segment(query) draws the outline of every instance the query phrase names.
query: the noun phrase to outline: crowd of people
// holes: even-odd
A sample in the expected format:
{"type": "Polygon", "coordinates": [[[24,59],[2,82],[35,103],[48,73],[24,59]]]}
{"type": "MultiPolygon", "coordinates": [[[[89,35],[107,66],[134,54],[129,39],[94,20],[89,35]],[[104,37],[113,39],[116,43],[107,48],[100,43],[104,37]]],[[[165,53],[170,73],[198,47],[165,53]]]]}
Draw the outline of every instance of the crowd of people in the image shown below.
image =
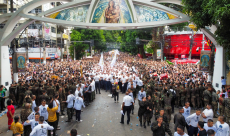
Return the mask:
{"type": "MultiPolygon", "coordinates": [[[[186,128],[189,136],[197,135],[202,136],[229,136],[230,110],[230,93],[228,87],[222,86],[222,90],[215,90],[210,82],[207,82],[207,73],[199,72],[199,65],[189,64],[181,64],[171,65],[166,62],[161,62],[142,59],[136,56],[130,56],[128,53],[120,53],[116,55],[108,53],[104,53],[103,65],[98,65],[100,58],[100,54],[96,55],[91,59],[84,59],[77,61],[70,60],[61,62],[57,60],[48,62],[46,64],[28,63],[26,68],[26,72],[19,74],[19,80],[11,84],[9,90],[9,98],[7,101],[7,108],[8,126],[13,132],[15,136],[19,133],[25,136],[50,135],[57,135],[55,131],[60,130],[59,124],[59,116],[65,115],[66,110],[69,119],[65,122],[71,122],[75,113],[77,122],[81,122],[81,113],[82,107],[88,106],[94,101],[96,94],[101,95],[101,89],[111,92],[114,102],[122,102],[121,115],[121,124],[124,124],[124,115],[127,114],[127,124],[130,124],[130,114],[134,114],[134,103],[138,102],[139,106],[138,113],[138,117],[141,127],[151,126],[154,136],[165,136],[165,131],[171,136],[172,132],[169,128],[169,122],[173,119],[174,125],[175,136],[187,136],[184,129],[186,128]],[[14,116],[15,110],[13,104],[22,108],[20,116],[14,116]],[[119,93],[125,94],[123,101],[119,100],[119,93]],[[116,62],[111,66],[111,61],[116,56],[116,62]],[[179,113],[174,113],[174,107],[179,109],[179,113]],[[218,120],[214,125],[213,118],[218,118],[218,120]],[[170,118],[173,113],[175,118],[170,118]],[[203,121],[199,121],[202,115],[203,121]],[[192,109],[196,112],[191,114],[192,109]]],[[[1,99],[1,108],[4,108],[5,90],[4,86],[0,86],[1,99]]]]}

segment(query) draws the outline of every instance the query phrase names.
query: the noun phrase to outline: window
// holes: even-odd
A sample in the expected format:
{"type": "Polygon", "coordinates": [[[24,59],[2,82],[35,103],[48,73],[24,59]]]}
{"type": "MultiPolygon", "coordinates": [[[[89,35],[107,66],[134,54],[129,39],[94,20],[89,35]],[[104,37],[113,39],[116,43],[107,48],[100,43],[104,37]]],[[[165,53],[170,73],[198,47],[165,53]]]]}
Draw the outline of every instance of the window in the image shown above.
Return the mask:
{"type": "Polygon", "coordinates": [[[56,33],[56,28],[55,27],[51,27],[51,31],[52,33],[56,33]]]}
{"type": "MultiPolygon", "coordinates": [[[[16,8],[13,8],[14,13],[16,10],[16,8]]],[[[9,7],[9,12],[11,12],[11,9],[9,7]]]]}
{"type": "Polygon", "coordinates": [[[56,44],[56,40],[52,40],[52,43],[51,44],[53,48],[56,44]]]}
{"type": "Polygon", "coordinates": [[[41,31],[42,27],[42,24],[30,24],[28,27],[28,29],[40,29],[41,31]]]}
{"type": "Polygon", "coordinates": [[[0,8],[0,13],[7,13],[7,8],[0,8]]]}
{"type": "Polygon", "coordinates": [[[0,29],[3,29],[5,25],[6,24],[0,24],[0,29]]]}
{"type": "Polygon", "coordinates": [[[40,8],[36,8],[28,12],[29,13],[35,14],[36,13],[41,13],[42,11],[42,9],[40,8]]]}

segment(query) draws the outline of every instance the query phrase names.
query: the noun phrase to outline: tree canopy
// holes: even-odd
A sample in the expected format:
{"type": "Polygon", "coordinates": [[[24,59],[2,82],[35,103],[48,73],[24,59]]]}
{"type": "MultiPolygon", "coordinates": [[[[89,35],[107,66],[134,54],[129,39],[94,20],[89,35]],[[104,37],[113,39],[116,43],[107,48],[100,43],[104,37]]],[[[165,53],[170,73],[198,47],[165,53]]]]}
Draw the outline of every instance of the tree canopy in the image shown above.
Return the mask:
{"type": "Polygon", "coordinates": [[[217,42],[222,46],[227,49],[229,48],[230,40],[230,25],[228,24],[230,20],[230,1],[228,0],[182,0],[182,4],[184,5],[184,10],[191,18],[191,22],[192,22],[196,25],[197,29],[204,28],[207,26],[215,25],[217,28],[216,32],[215,33],[217,42]]]}

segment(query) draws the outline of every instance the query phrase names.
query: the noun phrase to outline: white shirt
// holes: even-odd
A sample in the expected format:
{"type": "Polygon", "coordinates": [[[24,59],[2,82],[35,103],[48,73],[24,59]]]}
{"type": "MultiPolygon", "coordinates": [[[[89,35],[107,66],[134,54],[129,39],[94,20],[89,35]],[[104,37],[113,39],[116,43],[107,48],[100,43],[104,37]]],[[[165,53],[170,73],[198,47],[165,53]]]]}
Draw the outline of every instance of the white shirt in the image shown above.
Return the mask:
{"type": "Polygon", "coordinates": [[[224,124],[221,124],[218,120],[214,126],[217,128],[217,131],[215,135],[216,136],[229,136],[229,126],[225,121],[224,124]]]}
{"type": "Polygon", "coordinates": [[[209,129],[213,129],[216,133],[217,131],[217,130],[215,126],[213,125],[212,127],[208,127],[207,123],[204,123],[204,127],[203,127],[206,131],[206,133],[209,129]]]}
{"type": "Polygon", "coordinates": [[[144,90],[143,92],[139,91],[138,96],[138,100],[142,101],[142,98],[145,97],[146,97],[146,92],[144,90]]]}
{"type": "Polygon", "coordinates": [[[175,131],[174,136],[188,136],[188,134],[184,133],[184,135],[180,135],[176,132],[175,131]]]}
{"type": "Polygon", "coordinates": [[[48,120],[48,112],[47,111],[48,105],[47,104],[44,106],[40,105],[39,108],[40,117],[41,116],[45,117],[44,118],[44,120],[48,120]]]}
{"type": "Polygon", "coordinates": [[[203,111],[204,115],[208,118],[203,118],[203,119],[204,122],[208,122],[208,119],[213,119],[213,110],[211,109],[207,110],[209,109],[206,109],[203,111]]]}
{"type": "Polygon", "coordinates": [[[47,124],[38,124],[32,131],[30,134],[30,136],[36,135],[37,136],[47,136],[48,134],[47,135],[47,130],[51,130],[55,129],[51,126],[47,124]]]}
{"type": "Polygon", "coordinates": [[[124,106],[131,106],[132,104],[132,102],[134,102],[132,97],[128,95],[125,95],[123,98],[124,106]]]}
{"type": "Polygon", "coordinates": [[[67,102],[66,100],[67,106],[67,108],[73,108],[73,101],[75,98],[76,97],[72,94],[69,94],[67,97],[67,102]]]}
{"type": "MultiPolygon", "coordinates": [[[[59,106],[58,105],[58,110],[55,112],[59,113],[60,111],[60,104],[59,100],[56,100],[59,106]]],[[[57,106],[55,100],[53,102],[53,108],[57,106]]]]}
{"type": "Polygon", "coordinates": [[[32,112],[36,112],[34,110],[35,107],[37,107],[35,101],[36,100],[32,101],[32,112]]]}
{"type": "Polygon", "coordinates": [[[35,116],[36,112],[32,112],[27,118],[29,120],[35,119],[35,116]]]}
{"type": "MultiPolygon", "coordinates": [[[[39,123],[39,121],[35,121],[35,119],[29,120],[29,123],[28,123],[25,121],[23,125],[25,126],[30,125],[31,125],[31,129],[33,130],[39,123]]],[[[43,123],[44,124],[48,124],[45,120],[43,123]]]]}
{"type": "Polygon", "coordinates": [[[184,111],[185,112],[181,114],[183,115],[185,119],[189,116],[191,111],[191,107],[186,108],[184,107],[183,106],[184,111]]]}
{"type": "Polygon", "coordinates": [[[190,125],[194,127],[197,127],[198,121],[200,120],[200,116],[202,115],[197,116],[196,113],[194,113],[192,114],[185,119],[188,125],[190,125]]]}
{"type": "Polygon", "coordinates": [[[81,97],[77,97],[75,100],[74,107],[74,109],[79,110],[81,110],[82,106],[85,107],[83,100],[81,97]]]}
{"type": "Polygon", "coordinates": [[[100,76],[95,76],[94,78],[95,82],[98,82],[100,78],[98,77],[100,76]]]}
{"type": "Polygon", "coordinates": [[[80,92],[82,97],[83,96],[83,92],[82,89],[78,90],[77,88],[75,92],[75,97],[79,97],[78,95],[80,92]]]}

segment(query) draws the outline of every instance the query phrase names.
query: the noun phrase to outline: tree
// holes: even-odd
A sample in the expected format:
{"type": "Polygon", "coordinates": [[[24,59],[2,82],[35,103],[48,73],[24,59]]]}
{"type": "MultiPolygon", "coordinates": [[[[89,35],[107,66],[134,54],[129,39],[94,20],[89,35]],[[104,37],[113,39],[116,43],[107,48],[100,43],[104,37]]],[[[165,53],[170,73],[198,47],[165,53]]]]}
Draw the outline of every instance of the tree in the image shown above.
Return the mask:
{"type": "Polygon", "coordinates": [[[197,29],[204,28],[207,26],[210,26],[215,25],[217,28],[216,32],[215,30],[216,41],[222,46],[226,49],[229,49],[230,41],[230,24],[229,26],[230,18],[230,1],[228,0],[182,0],[182,4],[184,4],[184,10],[191,18],[191,22],[192,22],[196,25],[197,29]]]}
{"type": "MultiPolygon", "coordinates": [[[[81,42],[73,42],[69,48],[70,52],[70,54],[72,57],[73,59],[74,55],[74,46],[75,48],[76,59],[81,59],[85,53],[85,51],[88,47],[88,45],[81,42]]],[[[73,29],[71,35],[70,34],[71,38],[71,41],[82,41],[82,34],[77,30],[73,29]]]]}

